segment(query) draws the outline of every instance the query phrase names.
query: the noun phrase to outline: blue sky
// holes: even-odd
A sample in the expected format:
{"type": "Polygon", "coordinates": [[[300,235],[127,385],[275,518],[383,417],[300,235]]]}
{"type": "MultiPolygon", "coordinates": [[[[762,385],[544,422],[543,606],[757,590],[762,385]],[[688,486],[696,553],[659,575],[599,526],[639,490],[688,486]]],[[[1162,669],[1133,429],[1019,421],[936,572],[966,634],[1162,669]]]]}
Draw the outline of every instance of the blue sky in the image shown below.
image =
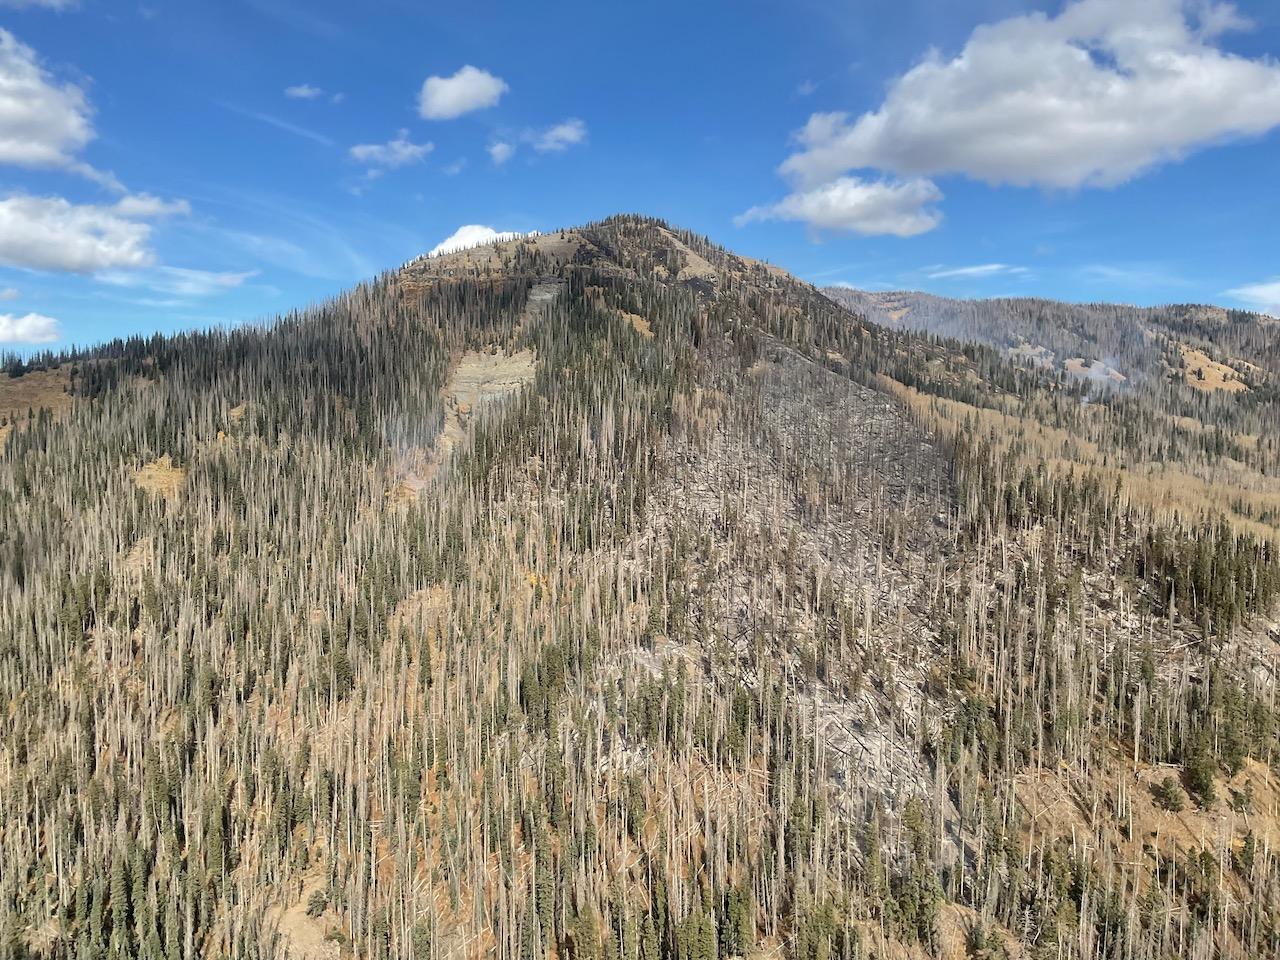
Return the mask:
{"type": "Polygon", "coordinates": [[[816,282],[971,296],[1024,295],[1147,303],[1199,301],[1280,311],[1280,189],[1280,7],[1266,0],[1229,5],[1206,0],[884,0],[817,2],[361,4],[267,0],[119,3],[112,0],[0,0],[0,343],[8,350],[95,342],[114,336],[258,320],[319,299],[434,247],[465,224],[506,231],[552,229],[626,210],[655,214],[816,282]]]}

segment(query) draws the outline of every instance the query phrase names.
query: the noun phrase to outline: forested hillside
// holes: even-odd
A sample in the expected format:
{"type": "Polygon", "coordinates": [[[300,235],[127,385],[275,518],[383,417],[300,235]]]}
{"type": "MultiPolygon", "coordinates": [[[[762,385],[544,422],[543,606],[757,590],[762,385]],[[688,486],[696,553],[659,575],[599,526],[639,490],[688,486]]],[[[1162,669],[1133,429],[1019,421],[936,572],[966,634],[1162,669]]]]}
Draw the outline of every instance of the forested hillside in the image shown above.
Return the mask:
{"type": "Polygon", "coordinates": [[[959,338],[962,349],[981,364],[984,345],[999,359],[1040,372],[1017,396],[985,400],[973,391],[939,390],[917,382],[933,378],[927,370],[908,370],[883,386],[899,394],[942,433],[953,434],[965,420],[995,431],[1000,445],[1013,451],[1024,466],[1062,472],[1083,467],[1165,516],[1180,522],[1226,516],[1235,528],[1272,538],[1280,528],[1280,321],[1263,315],[1196,306],[1150,308],[1070,304],[1033,299],[960,301],[919,294],[874,294],[830,287],[826,292],[834,300],[892,328],[914,330],[933,337],[959,338]]]}
{"type": "Polygon", "coordinates": [[[6,365],[0,396],[0,956],[53,958],[484,957],[646,960],[721,958],[1252,958],[1280,953],[1280,794],[1276,686],[1280,577],[1274,339],[1221,340],[1245,390],[1207,390],[1153,364],[1111,386],[1020,357],[968,329],[969,342],[879,324],[783,273],[653,219],[629,216],[413,262],[330,302],[257,328],[133,340],[6,365]]]}

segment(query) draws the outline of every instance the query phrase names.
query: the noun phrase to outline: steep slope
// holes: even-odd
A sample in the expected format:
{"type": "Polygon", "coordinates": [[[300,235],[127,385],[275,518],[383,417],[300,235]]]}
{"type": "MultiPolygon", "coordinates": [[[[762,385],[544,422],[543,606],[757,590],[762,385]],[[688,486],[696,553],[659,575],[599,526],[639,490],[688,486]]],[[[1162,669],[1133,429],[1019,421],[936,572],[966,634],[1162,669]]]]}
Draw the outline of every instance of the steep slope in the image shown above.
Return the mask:
{"type": "Polygon", "coordinates": [[[1274,424],[1280,421],[1280,359],[1275,320],[1260,315],[1189,306],[1144,309],[1113,305],[1079,305],[1040,300],[958,301],[912,293],[876,294],[833,288],[825,291],[836,301],[894,327],[959,339],[967,345],[984,344],[1005,360],[1042,372],[1014,402],[978,402],[954,390],[939,403],[921,394],[911,374],[888,384],[942,433],[953,433],[962,421],[975,420],[997,433],[1003,446],[1023,449],[1027,466],[1044,464],[1059,471],[1084,468],[1126,488],[1127,494],[1170,516],[1210,518],[1225,513],[1238,528],[1273,538],[1280,527],[1280,454],[1274,424]]]}
{"type": "Polygon", "coordinates": [[[41,956],[679,957],[1258,956],[1276,950],[1275,605],[1280,579],[1271,543],[1234,532],[1217,513],[1176,520],[1090,472],[1057,471],[968,413],[943,423],[932,410],[1080,406],[1079,388],[991,351],[883,328],[837,306],[812,287],[656,220],[623,218],[419,261],[272,328],[131,341],[40,362],[71,385],[70,403],[13,423],[0,464],[0,951],[41,956]]]}

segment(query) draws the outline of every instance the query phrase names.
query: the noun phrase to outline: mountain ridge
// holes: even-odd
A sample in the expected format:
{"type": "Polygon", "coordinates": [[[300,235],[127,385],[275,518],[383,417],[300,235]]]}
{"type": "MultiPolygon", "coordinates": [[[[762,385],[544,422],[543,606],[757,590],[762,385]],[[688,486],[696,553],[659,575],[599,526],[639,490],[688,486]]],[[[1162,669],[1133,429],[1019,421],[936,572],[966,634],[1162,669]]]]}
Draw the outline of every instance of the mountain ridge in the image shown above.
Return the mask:
{"type": "Polygon", "coordinates": [[[974,344],[874,325],[803,282],[654,219],[623,216],[410,264],[267,327],[119,341],[8,379],[59,377],[58,407],[14,418],[0,448],[0,863],[0,945],[12,956],[296,957],[855,958],[1262,955],[1280,944],[1269,892],[1280,882],[1275,674],[1280,575],[1268,471],[1277,451],[1265,429],[1248,450],[1237,429],[1267,416],[1269,382],[1235,395],[1174,383],[1106,391],[974,344]]]}

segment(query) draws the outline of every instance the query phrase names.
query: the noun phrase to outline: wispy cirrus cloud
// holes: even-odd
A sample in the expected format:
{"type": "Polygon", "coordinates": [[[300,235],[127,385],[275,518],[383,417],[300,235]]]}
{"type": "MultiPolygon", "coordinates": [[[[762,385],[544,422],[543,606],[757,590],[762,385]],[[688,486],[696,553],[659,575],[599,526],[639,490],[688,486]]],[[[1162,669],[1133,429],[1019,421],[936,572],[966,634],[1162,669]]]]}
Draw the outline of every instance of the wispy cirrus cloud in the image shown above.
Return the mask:
{"type": "Polygon", "coordinates": [[[137,271],[110,271],[97,274],[96,279],[114,286],[129,288],[140,288],[181,297],[207,297],[240,287],[248,280],[258,275],[258,270],[239,272],[222,272],[170,266],[158,266],[153,268],[137,271]]]}
{"type": "Polygon", "coordinates": [[[242,107],[228,102],[218,101],[219,105],[229,111],[294,135],[328,147],[335,146],[335,141],[326,135],[267,113],[242,107]]]}
{"type": "Polygon", "coordinates": [[[289,99],[309,101],[316,101],[322,99],[326,99],[332,104],[342,103],[346,96],[342,92],[329,93],[321,87],[306,83],[288,86],[284,90],[284,96],[289,99]]]}
{"type": "Polygon", "coordinates": [[[560,152],[585,141],[587,137],[587,126],[580,118],[570,118],[543,129],[526,132],[525,138],[537,152],[560,152]]]}
{"type": "Polygon", "coordinates": [[[926,275],[930,279],[967,278],[982,278],[1003,275],[1024,275],[1028,273],[1028,268],[1000,263],[990,263],[961,267],[942,267],[930,268],[926,275]]]}
{"type": "Polygon", "coordinates": [[[1227,296],[1251,308],[1280,318],[1280,276],[1267,281],[1239,286],[1226,291],[1227,296]]]}
{"type": "Polygon", "coordinates": [[[1184,288],[1192,285],[1187,277],[1168,264],[1157,262],[1089,263],[1078,270],[1079,277],[1086,282],[1111,284],[1136,289],[1155,289],[1184,288]]]}

